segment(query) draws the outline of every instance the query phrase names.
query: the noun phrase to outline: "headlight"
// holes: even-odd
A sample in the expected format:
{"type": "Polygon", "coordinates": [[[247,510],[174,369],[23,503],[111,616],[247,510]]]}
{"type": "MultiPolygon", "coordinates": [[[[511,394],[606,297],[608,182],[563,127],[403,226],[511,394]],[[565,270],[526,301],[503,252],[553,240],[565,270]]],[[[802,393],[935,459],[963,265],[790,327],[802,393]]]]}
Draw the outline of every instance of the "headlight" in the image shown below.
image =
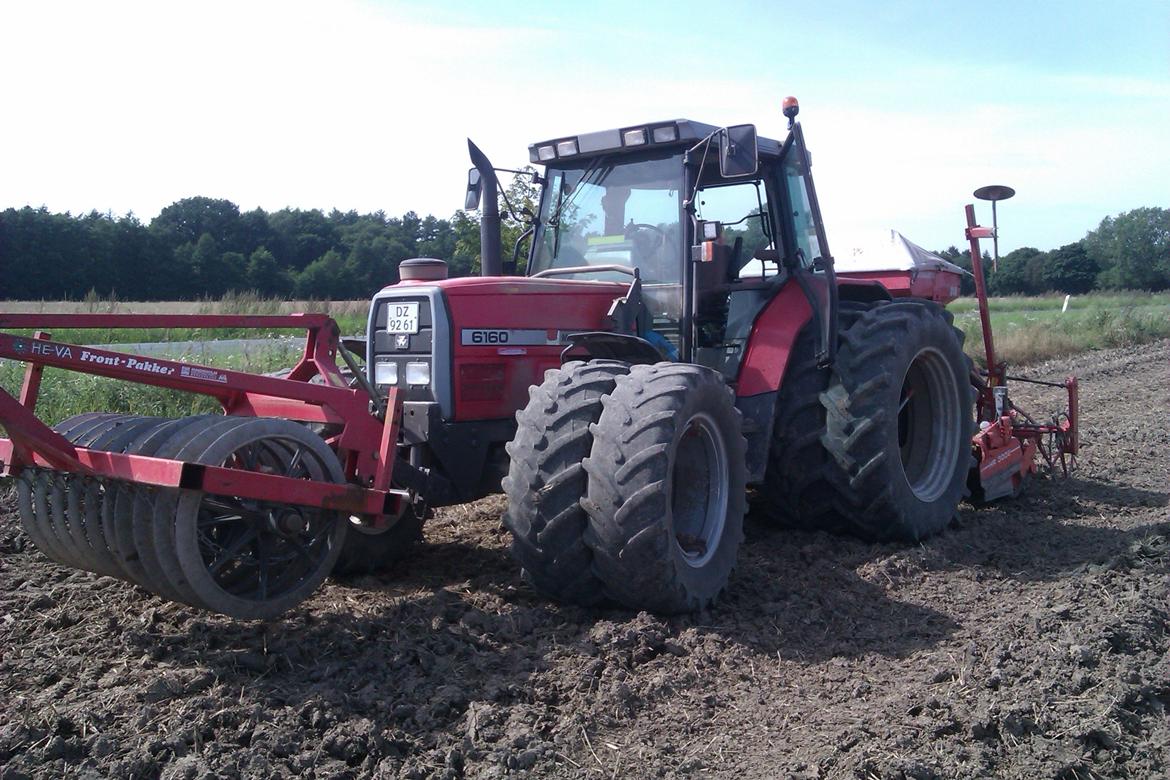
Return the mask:
{"type": "Polygon", "coordinates": [[[398,382],[398,368],[397,363],[391,362],[376,362],[374,368],[374,373],[375,385],[396,385],[398,382]]]}
{"type": "Polygon", "coordinates": [[[407,386],[429,386],[431,379],[430,363],[426,362],[408,362],[406,366],[405,374],[407,386]]]}
{"type": "Polygon", "coordinates": [[[671,142],[677,140],[678,135],[677,128],[673,125],[654,128],[652,132],[653,142],[658,143],[671,142]]]}
{"type": "Polygon", "coordinates": [[[637,128],[624,131],[623,136],[623,144],[628,147],[642,145],[646,144],[646,132],[644,128],[637,128]]]}

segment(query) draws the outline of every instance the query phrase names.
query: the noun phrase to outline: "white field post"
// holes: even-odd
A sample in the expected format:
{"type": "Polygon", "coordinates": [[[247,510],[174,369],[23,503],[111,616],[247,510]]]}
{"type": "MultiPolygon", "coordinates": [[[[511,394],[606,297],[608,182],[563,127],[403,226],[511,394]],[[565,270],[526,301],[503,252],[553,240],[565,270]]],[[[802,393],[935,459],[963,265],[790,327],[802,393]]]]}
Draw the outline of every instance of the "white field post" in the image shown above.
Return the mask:
{"type": "Polygon", "coordinates": [[[1071,294],[1066,294],[1062,308],[1062,313],[1068,312],[1067,311],[1071,297],[1071,294]]]}

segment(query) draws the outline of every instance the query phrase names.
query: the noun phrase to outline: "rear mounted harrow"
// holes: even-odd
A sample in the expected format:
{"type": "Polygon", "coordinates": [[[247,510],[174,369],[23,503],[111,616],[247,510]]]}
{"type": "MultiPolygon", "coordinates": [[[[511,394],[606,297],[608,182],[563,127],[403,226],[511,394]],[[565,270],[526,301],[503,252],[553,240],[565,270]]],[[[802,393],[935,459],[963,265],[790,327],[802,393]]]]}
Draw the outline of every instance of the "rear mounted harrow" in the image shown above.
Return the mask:
{"type": "Polygon", "coordinates": [[[996,359],[979,239],[993,236],[993,231],[976,224],[973,204],[966,207],[966,234],[970,247],[987,369],[973,374],[972,381],[978,391],[977,414],[980,429],[973,439],[973,450],[979,466],[971,472],[969,483],[973,499],[981,503],[1004,497],[1019,495],[1029,477],[1039,470],[1037,458],[1042,458],[1050,473],[1055,473],[1059,463],[1061,475],[1066,476],[1075,468],[1079,445],[1079,413],[1078,384],[1075,375],[1060,383],[1007,375],[1007,363],[996,359]],[[1067,395],[1067,407],[1048,423],[1039,422],[1015,404],[1009,397],[1008,381],[1013,381],[1064,389],[1067,395]]]}
{"type": "Polygon", "coordinates": [[[54,342],[40,330],[31,338],[0,333],[0,357],[28,362],[19,399],[0,390],[0,420],[9,437],[0,441],[0,475],[15,477],[22,525],[36,546],[50,558],[65,565],[121,578],[171,600],[239,618],[269,618],[284,612],[309,596],[330,572],[352,523],[383,527],[396,521],[410,504],[408,492],[390,487],[402,404],[392,388],[384,405],[376,393],[348,387],[337,367],[337,356],[354,363],[339,343],[336,323],[324,315],[252,316],[150,315],[0,315],[0,328],[303,328],[308,333],[303,357],[284,379],[54,342]],[[96,413],[78,415],[49,428],[33,414],[45,365],[212,396],[220,402],[225,413],[176,419],[96,413]]]}

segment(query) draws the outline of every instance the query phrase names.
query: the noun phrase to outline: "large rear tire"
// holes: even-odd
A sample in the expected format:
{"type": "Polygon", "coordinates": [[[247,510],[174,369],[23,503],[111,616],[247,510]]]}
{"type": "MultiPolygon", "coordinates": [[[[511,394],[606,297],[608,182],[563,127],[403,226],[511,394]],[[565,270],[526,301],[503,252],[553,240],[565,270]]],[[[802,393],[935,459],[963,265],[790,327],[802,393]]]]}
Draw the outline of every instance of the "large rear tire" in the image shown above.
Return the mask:
{"type": "Polygon", "coordinates": [[[952,326],[953,317],[938,305],[923,300],[881,303],[861,317],[843,333],[830,387],[821,397],[827,424],[821,440],[832,461],[828,476],[834,487],[834,503],[851,532],[865,539],[916,541],[941,530],[951,521],[964,494],[971,460],[970,440],[974,430],[970,361],[962,351],[963,334],[952,326]]]}
{"type": "Polygon", "coordinates": [[[593,569],[608,596],[628,607],[668,614],[693,611],[707,607],[727,585],[743,537],[742,526],[746,500],[745,447],[741,418],[732,393],[719,373],[698,365],[663,363],[633,366],[627,376],[618,377],[614,391],[603,400],[603,411],[593,430],[593,447],[584,467],[589,475],[587,497],[582,503],[590,517],[584,540],[593,553],[593,569]]]}
{"type": "MultiPolygon", "coordinates": [[[[816,323],[811,321],[799,333],[794,343],[778,394],[764,483],[758,494],[762,516],[779,525],[811,531],[841,532],[844,524],[834,505],[834,487],[829,477],[832,465],[831,458],[821,440],[825,427],[826,414],[820,395],[830,388],[831,370],[818,365],[816,323]]],[[[841,300],[838,313],[839,329],[845,331],[874,304],[841,300]]]]}
{"type": "Polygon", "coordinates": [[[503,521],[513,536],[510,552],[521,565],[523,578],[534,589],[557,600],[584,605],[594,604],[603,597],[603,587],[592,571],[592,554],[582,539],[589,518],[579,502],[586,491],[587,477],[581,462],[589,455],[594,441],[590,428],[602,413],[602,398],[613,390],[617,377],[628,372],[629,366],[621,362],[596,360],[587,362],[573,361],[546,372],[543,383],[530,389],[530,402],[517,415],[518,431],[506,448],[510,458],[509,473],[501,483],[509,504],[503,521]]]}

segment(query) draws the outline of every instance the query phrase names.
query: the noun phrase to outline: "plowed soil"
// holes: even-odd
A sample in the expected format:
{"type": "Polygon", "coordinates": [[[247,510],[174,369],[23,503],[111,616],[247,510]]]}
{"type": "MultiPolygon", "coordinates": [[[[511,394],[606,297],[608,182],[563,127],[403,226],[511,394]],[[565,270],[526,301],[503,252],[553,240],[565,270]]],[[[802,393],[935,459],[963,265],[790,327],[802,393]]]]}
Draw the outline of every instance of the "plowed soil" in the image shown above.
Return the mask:
{"type": "Polygon", "coordinates": [[[1093,353],[1031,372],[1060,378],[1069,367],[1083,378],[1084,451],[1073,479],[1039,481],[1020,499],[981,509],[965,506],[948,532],[917,546],[880,545],[778,529],[750,517],[740,563],[722,603],[705,614],[669,619],[617,610],[583,610],[550,604],[524,587],[507,553],[499,498],[439,512],[418,555],[387,575],[326,584],[307,604],[273,624],[237,623],[162,601],[119,582],[48,563],[19,528],[10,492],[0,502],[0,777],[218,778],[223,777],[572,777],[1145,778],[1170,776],[1170,640],[1167,629],[1170,516],[1170,341],[1138,348],[1093,353]]]}

